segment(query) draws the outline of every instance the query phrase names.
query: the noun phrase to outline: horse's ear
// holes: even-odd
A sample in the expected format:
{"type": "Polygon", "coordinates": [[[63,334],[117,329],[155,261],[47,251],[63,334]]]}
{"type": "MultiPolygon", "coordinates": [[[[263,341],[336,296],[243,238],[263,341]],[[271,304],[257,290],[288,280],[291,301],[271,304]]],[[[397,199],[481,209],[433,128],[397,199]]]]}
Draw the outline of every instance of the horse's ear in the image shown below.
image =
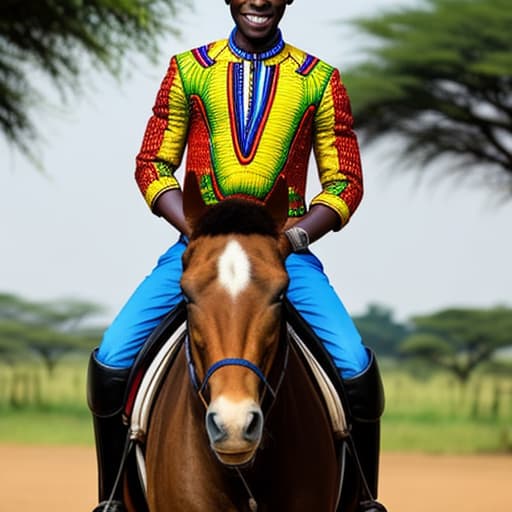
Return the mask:
{"type": "Polygon", "coordinates": [[[204,214],[208,208],[204,202],[201,192],[197,176],[194,172],[188,171],[185,176],[183,199],[183,209],[185,218],[192,234],[199,220],[204,214]]]}
{"type": "Polygon", "coordinates": [[[279,231],[283,228],[288,218],[289,203],[288,194],[288,188],[286,180],[284,176],[280,175],[274,187],[265,201],[265,205],[276,223],[279,231]]]}

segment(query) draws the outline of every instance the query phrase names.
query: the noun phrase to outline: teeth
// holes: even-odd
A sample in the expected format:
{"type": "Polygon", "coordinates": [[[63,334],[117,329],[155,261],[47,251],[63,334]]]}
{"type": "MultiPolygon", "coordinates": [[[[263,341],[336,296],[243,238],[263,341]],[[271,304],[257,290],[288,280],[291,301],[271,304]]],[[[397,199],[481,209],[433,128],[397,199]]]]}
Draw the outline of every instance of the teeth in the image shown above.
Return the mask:
{"type": "Polygon", "coordinates": [[[247,19],[251,22],[253,23],[260,24],[265,23],[267,20],[267,18],[265,17],[253,15],[247,15],[247,19]]]}

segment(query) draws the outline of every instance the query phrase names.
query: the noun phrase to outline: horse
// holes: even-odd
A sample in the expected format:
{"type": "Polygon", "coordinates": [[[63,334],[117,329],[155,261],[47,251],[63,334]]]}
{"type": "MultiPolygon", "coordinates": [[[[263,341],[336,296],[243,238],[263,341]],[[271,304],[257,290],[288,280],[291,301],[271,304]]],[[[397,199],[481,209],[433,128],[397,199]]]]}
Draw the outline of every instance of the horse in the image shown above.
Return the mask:
{"type": "MultiPolygon", "coordinates": [[[[186,303],[187,335],[161,385],[152,411],[145,443],[145,460],[147,475],[147,504],[150,512],[302,512],[339,510],[340,481],[343,465],[326,406],[299,352],[291,344],[287,332],[283,305],[288,278],[278,240],[287,217],[287,186],[281,179],[263,205],[233,197],[207,208],[202,201],[197,180],[187,178],[184,193],[184,211],[193,233],[183,257],[182,287],[186,303]]],[[[356,510],[349,505],[344,511],[356,510]]]]}

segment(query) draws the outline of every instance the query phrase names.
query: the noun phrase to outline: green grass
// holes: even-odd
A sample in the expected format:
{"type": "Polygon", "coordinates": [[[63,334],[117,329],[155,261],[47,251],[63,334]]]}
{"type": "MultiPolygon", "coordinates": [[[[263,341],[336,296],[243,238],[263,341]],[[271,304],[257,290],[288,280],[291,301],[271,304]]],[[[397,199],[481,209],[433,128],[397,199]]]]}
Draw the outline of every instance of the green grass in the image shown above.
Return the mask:
{"type": "Polygon", "coordinates": [[[46,409],[36,409],[31,408],[22,410],[6,409],[0,410],[0,442],[31,444],[60,444],[93,445],[93,435],[91,418],[87,410],[80,412],[70,410],[46,409]]]}
{"type": "Polygon", "coordinates": [[[385,451],[464,454],[477,453],[497,453],[512,452],[512,426],[503,422],[496,424],[465,419],[453,419],[447,418],[440,421],[416,421],[405,418],[390,418],[385,416],[382,423],[382,447],[385,451]]]}
{"type": "MultiPolygon", "coordinates": [[[[386,393],[386,408],[382,421],[382,446],[384,451],[439,453],[481,453],[512,452],[512,375],[476,374],[466,386],[460,386],[450,375],[442,373],[433,375],[417,373],[415,377],[395,367],[383,366],[383,375],[386,393]]],[[[14,372],[11,368],[0,367],[0,442],[55,444],[78,444],[93,445],[92,424],[85,397],[85,361],[69,361],[57,368],[55,374],[50,378],[40,369],[26,368],[26,378],[19,379],[21,369],[17,369],[19,381],[13,380],[14,372]],[[19,403],[17,407],[12,407],[13,395],[19,403]]]]}
{"type": "Polygon", "coordinates": [[[86,402],[86,373],[87,359],[72,359],[62,363],[55,368],[54,374],[50,376],[40,367],[28,366],[14,369],[0,366],[0,442],[28,443],[33,444],[70,444],[93,445],[92,421],[86,402]]]}
{"type": "Polygon", "coordinates": [[[451,376],[444,373],[423,375],[420,371],[415,377],[405,372],[394,369],[387,369],[382,373],[386,392],[386,408],[382,422],[382,445],[384,450],[395,451],[410,451],[432,453],[473,453],[512,452],[512,377],[497,376],[477,373],[464,387],[451,376]]]}

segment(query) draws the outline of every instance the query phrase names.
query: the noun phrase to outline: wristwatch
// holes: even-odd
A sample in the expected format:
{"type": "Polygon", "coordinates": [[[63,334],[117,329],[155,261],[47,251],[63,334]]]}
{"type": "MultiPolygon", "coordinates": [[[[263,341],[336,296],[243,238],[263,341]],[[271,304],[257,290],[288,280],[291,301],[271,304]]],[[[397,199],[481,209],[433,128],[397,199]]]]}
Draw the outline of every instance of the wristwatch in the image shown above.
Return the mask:
{"type": "Polygon", "coordinates": [[[302,252],[307,250],[310,242],[308,233],[302,228],[297,226],[294,226],[284,232],[288,239],[291,245],[294,252],[302,252]]]}

